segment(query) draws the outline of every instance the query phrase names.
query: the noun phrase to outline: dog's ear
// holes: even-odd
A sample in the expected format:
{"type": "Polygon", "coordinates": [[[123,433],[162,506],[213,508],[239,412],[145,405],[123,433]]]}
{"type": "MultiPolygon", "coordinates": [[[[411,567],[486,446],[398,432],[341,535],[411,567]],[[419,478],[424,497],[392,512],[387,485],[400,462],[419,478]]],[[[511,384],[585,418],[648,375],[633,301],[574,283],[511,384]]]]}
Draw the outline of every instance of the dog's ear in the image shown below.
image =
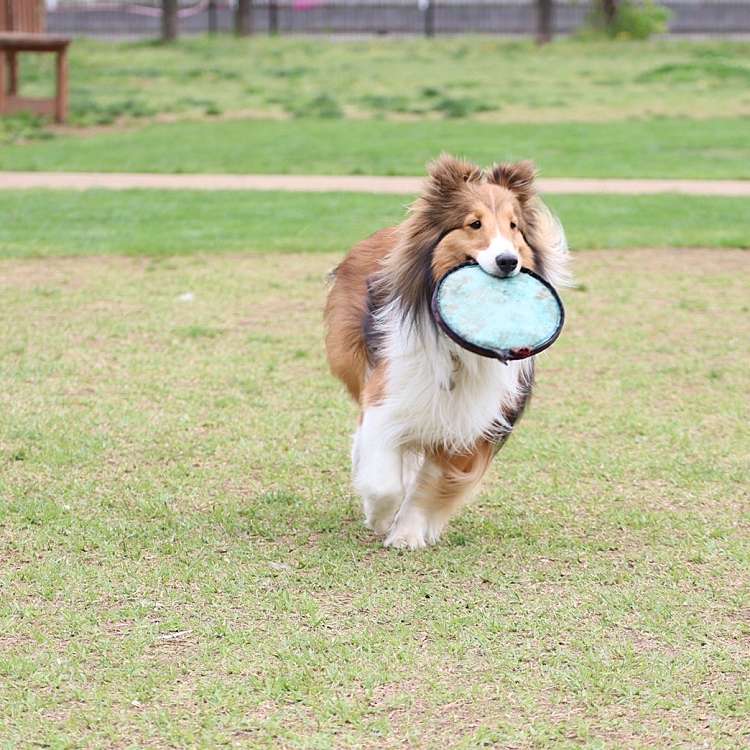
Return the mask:
{"type": "Polygon", "coordinates": [[[505,163],[494,166],[489,177],[490,182],[506,188],[515,194],[522,206],[530,201],[537,195],[534,182],[537,174],[536,166],[530,161],[521,161],[514,163],[505,163]]]}
{"type": "Polygon", "coordinates": [[[461,225],[469,210],[467,200],[467,184],[480,183],[484,178],[482,170],[474,164],[444,154],[429,165],[429,174],[421,194],[411,206],[409,217],[400,227],[398,244],[385,261],[385,273],[383,278],[388,287],[387,296],[393,300],[398,299],[407,315],[417,324],[421,312],[429,309],[435,282],[432,269],[432,255],[436,246],[447,232],[461,225]]]}
{"type": "Polygon", "coordinates": [[[482,169],[471,163],[444,153],[428,166],[429,178],[427,184],[427,192],[444,197],[467,183],[480,182],[483,176],[482,169]]]}

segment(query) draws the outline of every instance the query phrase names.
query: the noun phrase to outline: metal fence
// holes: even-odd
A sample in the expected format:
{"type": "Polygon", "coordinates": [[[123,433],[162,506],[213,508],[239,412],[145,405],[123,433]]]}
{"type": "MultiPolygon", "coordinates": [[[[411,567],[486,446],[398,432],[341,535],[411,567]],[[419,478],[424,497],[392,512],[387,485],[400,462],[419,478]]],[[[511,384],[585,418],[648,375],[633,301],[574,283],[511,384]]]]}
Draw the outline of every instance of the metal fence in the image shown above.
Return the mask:
{"type": "MultiPolygon", "coordinates": [[[[419,0],[408,1],[393,0],[255,0],[252,11],[253,30],[258,33],[301,34],[419,34],[432,32],[436,34],[485,33],[512,35],[531,35],[536,29],[537,9],[534,0],[419,0]]],[[[158,4],[123,2],[62,2],[48,9],[48,31],[74,35],[146,37],[159,35],[160,9],[158,4]]],[[[750,0],[666,0],[660,4],[670,9],[669,32],[673,34],[750,34],[750,0]]],[[[228,31],[232,30],[233,8],[226,0],[200,0],[195,5],[181,5],[179,12],[179,31],[184,34],[204,33],[208,31],[228,31]]],[[[583,24],[591,6],[588,0],[559,0],[554,3],[553,28],[555,34],[570,34],[583,24]]]]}

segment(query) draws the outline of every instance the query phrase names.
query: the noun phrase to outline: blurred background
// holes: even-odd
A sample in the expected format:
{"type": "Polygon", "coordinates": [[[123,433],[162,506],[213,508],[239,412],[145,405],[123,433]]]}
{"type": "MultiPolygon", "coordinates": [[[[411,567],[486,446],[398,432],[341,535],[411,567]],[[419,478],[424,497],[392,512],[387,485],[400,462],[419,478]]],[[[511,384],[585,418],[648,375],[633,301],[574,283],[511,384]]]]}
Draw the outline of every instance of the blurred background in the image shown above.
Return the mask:
{"type": "MultiPolygon", "coordinates": [[[[242,32],[274,33],[359,34],[439,34],[484,33],[520,36],[577,33],[598,13],[606,14],[607,4],[598,5],[588,0],[368,0],[258,0],[181,2],[165,0],[163,10],[171,19],[165,25],[168,34],[179,33],[191,34],[238,29],[242,32]]],[[[615,19],[615,2],[611,0],[613,33],[629,33],[641,36],[653,31],[666,31],[673,35],[750,33],[750,11],[747,0],[666,0],[657,7],[647,3],[620,3],[620,19],[615,19]]],[[[98,37],[151,36],[161,33],[162,4],[158,2],[108,2],[100,0],[54,0],[48,4],[49,31],[98,37]]]]}

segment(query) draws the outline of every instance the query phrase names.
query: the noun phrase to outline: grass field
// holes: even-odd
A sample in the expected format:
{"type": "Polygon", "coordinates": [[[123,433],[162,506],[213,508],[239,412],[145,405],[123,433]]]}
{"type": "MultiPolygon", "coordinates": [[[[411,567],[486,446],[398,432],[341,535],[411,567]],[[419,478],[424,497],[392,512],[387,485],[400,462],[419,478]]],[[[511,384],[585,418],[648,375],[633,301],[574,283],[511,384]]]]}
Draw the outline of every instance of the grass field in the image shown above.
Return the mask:
{"type": "Polygon", "coordinates": [[[543,356],[535,404],[497,461],[481,499],[455,522],[441,546],[418,555],[387,552],[363,529],[348,480],[348,446],[354,411],[326,371],[321,348],[322,279],[339,255],[288,254],[281,265],[264,255],[0,261],[0,334],[0,484],[0,703],[2,746],[94,747],[431,748],[459,747],[570,748],[742,747],[750,735],[748,675],[748,458],[748,258],[742,251],[591,251],[575,259],[579,287],[564,294],[570,317],[561,340],[543,356]]]}
{"type": "MultiPolygon", "coordinates": [[[[154,42],[114,43],[77,40],[71,50],[71,115],[73,123],[84,125],[112,124],[122,117],[134,119],[162,114],[219,116],[232,113],[300,117],[356,118],[367,117],[474,117],[506,122],[608,121],[636,117],[683,117],[695,119],[750,115],[750,69],[746,42],[690,42],[664,41],[622,43],[562,40],[538,49],[532,42],[466,36],[432,39],[360,39],[353,41],[285,37],[242,40],[223,36],[184,39],[169,48],[154,42]]],[[[50,80],[42,66],[49,62],[30,59],[22,71],[29,93],[41,93],[50,80]]]]}
{"type": "MultiPolygon", "coordinates": [[[[536,750],[695,748],[730,750],[750,745],[750,490],[749,314],[750,218],[747,199],[674,196],[548,196],[573,246],[576,286],[563,293],[569,317],[562,337],[541,359],[534,404],[493,466],[483,493],[453,524],[439,546],[420,553],[387,552],[363,527],[348,476],[349,441],[356,412],[324,365],[321,314],[327,272],[351,243],[401,218],[411,197],[318,192],[0,191],[0,681],[0,747],[225,747],[376,750],[491,747],[536,750]]],[[[422,174],[425,162],[447,149],[480,162],[532,156],[547,176],[750,178],[750,66],[745,43],[688,42],[610,43],[563,41],[543,47],[482,37],[421,40],[190,39],[173,45],[76,41],[72,49],[72,124],[60,129],[23,116],[0,121],[0,169],[371,174],[422,174]]],[[[49,72],[32,60],[24,69],[24,94],[43,94],[49,72]]]]}
{"type": "MultiPolygon", "coordinates": [[[[403,220],[410,196],[333,193],[141,191],[102,191],[72,192],[40,191],[0,191],[0,257],[37,257],[102,254],[165,255],[242,251],[263,253],[299,251],[312,252],[341,251],[377,229],[403,220]]],[[[552,196],[547,200],[564,222],[571,246],[576,249],[644,247],[750,247],[750,217],[747,199],[665,195],[649,196],[552,196]]]]}
{"type": "MultiPolygon", "coordinates": [[[[27,169],[195,172],[215,171],[416,174],[442,149],[483,161],[532,156],[547,176],[750,177],[750,146],[745,119],[750,112],[748,44],[740,42],[583,42],[563,40],[541,48],[529,43],[480,37],[339,41],[286,38],[241,40],[223,37],[188,39],[168,48],[154,43],[101,43],[79,40],[72,47],[71,128],[43,128],[38,121],[24,117],[0,120],[0,169],[27,169]]],[[[52,79],[34,58],[24,62],[24,92],[39,95],[52,79]]]]}
{"type": "Polygon", "coordinates": [[[750,140],[746,119],[720,119],[688,123],[684,120],[667,119],[641,122],[530,124],[428,121],[420,122],[294,120],[290,121],[244,120],[149,125],[135,130],[94,133],[84,137],[71,137],[0,148],[0,169],[25,170],[256,173],[360,174],[423,175],[426,163],[444,150],[483,163],[531,157],[546,176],[600,177],[750,178],[750,140]]]}

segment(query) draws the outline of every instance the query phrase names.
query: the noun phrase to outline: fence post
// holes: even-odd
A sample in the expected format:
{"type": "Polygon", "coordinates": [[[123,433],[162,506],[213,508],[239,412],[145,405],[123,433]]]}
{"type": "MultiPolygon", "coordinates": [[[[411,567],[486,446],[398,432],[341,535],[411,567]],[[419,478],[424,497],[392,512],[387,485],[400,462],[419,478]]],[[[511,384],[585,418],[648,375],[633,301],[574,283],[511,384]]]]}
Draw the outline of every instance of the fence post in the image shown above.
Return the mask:
{"type": "Polygon", "coordinates": [[[209,0],[208,5],[208,30],[210,34],[214,34],[218,31],[217,14],[217,0],[209,0]]]}
{"type": "Polygon", "coordinates": [[[536,40],[539,45],[550,42],[552,38],[553,28],[553,0],[537,0],[537,33],[536,40]]]}
{"type": "Polygon", "coordinates": [[[237,0],[237,4],[235,10],[235,34],[239,36],[247,36],[252,34],[252,0],[237,0]]]}
{"type": "Polygon", "coordinates": [[[278,13],[278,4],[277,0],[269,0],[268,6],[269,18],[269,35],[273,36],[278,35],[279,28],[278,13]]]}
{"type": "Polygon", "coordinates": [[[433,37],[435,32],[435,8],[436,0],[426,0],[426,3],[424,19],[424,32],[426,37],[433,37]]]}
{"type": "Polygon", "coordinates": [[[161,27],[161,35],[162,41],[167,42],[175,40],[178,34],[178,4],[177,0],[162,0],[161,27]]]}

